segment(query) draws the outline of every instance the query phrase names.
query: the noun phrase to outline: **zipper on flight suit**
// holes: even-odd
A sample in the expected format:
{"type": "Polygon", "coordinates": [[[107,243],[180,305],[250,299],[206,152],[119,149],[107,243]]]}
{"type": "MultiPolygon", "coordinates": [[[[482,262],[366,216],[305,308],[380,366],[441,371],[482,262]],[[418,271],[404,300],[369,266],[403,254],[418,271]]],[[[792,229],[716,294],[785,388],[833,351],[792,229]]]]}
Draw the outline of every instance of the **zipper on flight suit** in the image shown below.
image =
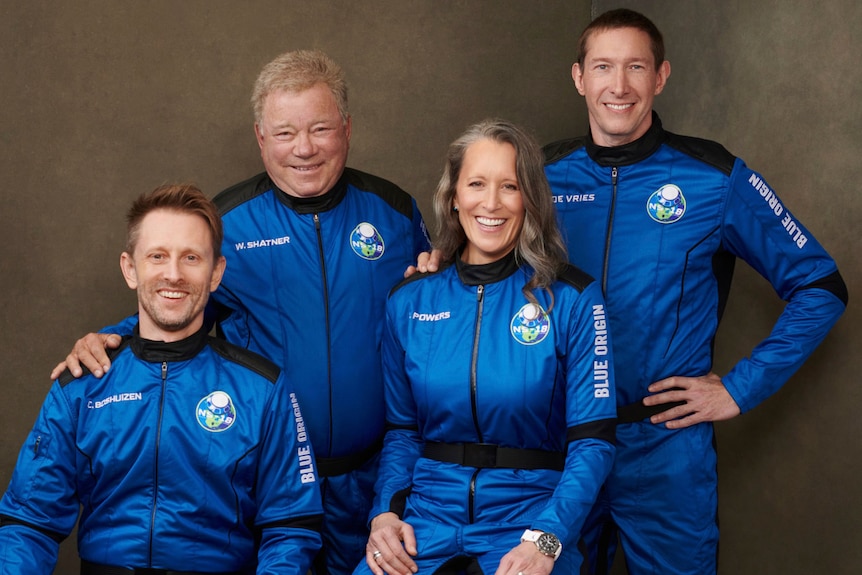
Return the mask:
{"type": "Polygon", "coordinates": [[[617,192],[618,174],[618,167],[613,167],[611,172],[612,194],[611,202],[607,225],[604,253],[603,269],[602,274],[602,288],[603,296],[607,294],[609,259],[611,236],[613,225],[617,192]]]}
{"type": "MultiPolygon", "coordinates": [[[[484,443],[483,436],[479,425],[477,406],[477,376],[478,348],[484,302],[484,286],[480,284],[477,288],[477,309],[470,369],[470,384],[471,404],[474,426],[479,443],[484,443]]],[[[471,477],[469,491],[469,523],[474,523],[474,508],[476,488],[476,479],[480,469],[477,469],[471,477]]]]}
{"type": "MultiPolygon", "coordinates": [[[[331,344],[330,311],[327,276],[327,272],[324,255],[324,245],[322,237],[322,229],[318,213],[313,213],[313,219],[318,243],[323,294],[325,323],[327,368],[327,386],[329,397],[328,403],[330,415],[329,419],[330,423],[328,436],[329,442],[325,456],[331,455],[333,446],[332,443],[334,434],[332,420],[333,422],[333,411],[332,406],[333,402],[332,371],[331,344]]],[[[324,456],[322,452],[319,456],[324,456]]]]}
{"type": "Polygon", "coordinates": [[[151,514],[151,520],[149,534],[149,547],[147,564],[152,565],[155,523],[156,517],[159,480],[159,457],[161,433],[163,419],[168,363],[164,360],[161,365],[161,393],[159,407],[159,412],[156,436],[155,447],[153,489],[153,500],[151,514]]]}

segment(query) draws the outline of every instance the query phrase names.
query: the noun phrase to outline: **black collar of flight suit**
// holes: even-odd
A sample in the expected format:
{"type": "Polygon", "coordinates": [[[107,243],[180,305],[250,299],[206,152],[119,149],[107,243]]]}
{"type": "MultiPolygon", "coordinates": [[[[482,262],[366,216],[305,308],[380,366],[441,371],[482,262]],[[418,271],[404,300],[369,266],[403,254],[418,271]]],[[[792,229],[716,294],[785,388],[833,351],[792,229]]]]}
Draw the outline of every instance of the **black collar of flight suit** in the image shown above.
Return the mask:
{"type": "Polygon", "coordinates": [[[308,197],[300,197],[292,196],[284,192],[270,179],[272,189],[277,191],[276,197],[289,208],[300,214],[311,214],[329,211],[338,205],[343,199],[346,194],[347,188],[347,182],[346,173],[344,171],[333,187],[325,193],[318,196],[308,197]]]}
{"type": "Polygon", "coordinates": [[[597,145],[593,140],[591,132],[586,137],[586,150],[590,158],[600,165],[605,166],[623,166],[635,164],[652,155],[666,140],[666,133],[663,129],[661,121],[657,113],[652,111],[652,124],[645,134],[636,140],[624,145],[612,147],[605,147],[597,145]]]}
{"type": "Polygon", "coordinates": [[[513,248],[510,252],[497,261],[487,264],[473,265],[465,263],[461,258],[461,249],[456,254],[455,266],[459,277],[464,284],[472,286],[485,285],[498,282],[514,274],[520,268],[515,257],[515,251],[513,248]]]}
{"type": "Polygon", "coordinates": [[[139,326],[135,326],[133,335],[131,337],[130,346],[135,355],[142,360],[153,363],[183,361],[193,358],[206,346],[209,336],[205,327],[185,339],[173,342],[155,341],[142,338],[139,331],[139,326]]]}

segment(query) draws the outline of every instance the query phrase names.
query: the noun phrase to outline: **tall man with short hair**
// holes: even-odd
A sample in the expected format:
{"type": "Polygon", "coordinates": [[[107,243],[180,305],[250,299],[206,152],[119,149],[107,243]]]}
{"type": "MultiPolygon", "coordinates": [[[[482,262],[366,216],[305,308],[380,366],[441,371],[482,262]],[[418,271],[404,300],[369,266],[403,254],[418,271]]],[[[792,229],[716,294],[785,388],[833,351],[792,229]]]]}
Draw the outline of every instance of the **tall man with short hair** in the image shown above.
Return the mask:
{"type": "Polygon", "coordinates": [[[821,342],[846,307],[848,293],[834,261],[759,175],[717,143],[666,132],[653,108],[653,99],[662,92],[671,73],[660,32],[648,18],[623,8],[600,15],[582,33],[572,75],[577,89],[587,102],[590,131],[586,137],[546,145],[546,170],[572,261],[602,281],[614,342],[618,402],[617,457],[596,510],[596,528],[584,534],[591,545],[592,573],[606,573],[619,535],[630,574],[715,574],[718,537],[716,456],[712,421],[726,420],[753,408],[781,387],[821,342]],[[725,305],[735,259],[740,257],[765,277],[787,304],[768,337],[722,377],[713,372],[713,341],[725,305]]]}

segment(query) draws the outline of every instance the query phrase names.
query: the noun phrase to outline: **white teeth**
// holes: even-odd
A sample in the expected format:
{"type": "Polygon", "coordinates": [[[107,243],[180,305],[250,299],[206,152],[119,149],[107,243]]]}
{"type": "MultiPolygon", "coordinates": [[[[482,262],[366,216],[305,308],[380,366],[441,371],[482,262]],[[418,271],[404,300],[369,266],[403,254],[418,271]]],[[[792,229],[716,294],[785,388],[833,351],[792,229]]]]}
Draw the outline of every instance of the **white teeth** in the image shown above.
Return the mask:
{"type": "Polygon", "coordinates": [[[507,220],[503,219],[496,219],[481,217],[477,217],[476,220],[481,224],[487,226],[498,226],[503,224],[507,220]]]}
{"type": "Polygon", "coordinates": [[[159,292],[162,297],[165,297],[171,299],[179,299],[183,297],[184,297],[184,293],[180,292],[160,291],[162,292],[159,292]]]}
{"type": "Polygon", "coordinates": [[[617,110],[624,110],[634,105],[632,104],[612,104],[608,103],[610,104],[606,104],[606,106],[612,109],[617,110]]]}

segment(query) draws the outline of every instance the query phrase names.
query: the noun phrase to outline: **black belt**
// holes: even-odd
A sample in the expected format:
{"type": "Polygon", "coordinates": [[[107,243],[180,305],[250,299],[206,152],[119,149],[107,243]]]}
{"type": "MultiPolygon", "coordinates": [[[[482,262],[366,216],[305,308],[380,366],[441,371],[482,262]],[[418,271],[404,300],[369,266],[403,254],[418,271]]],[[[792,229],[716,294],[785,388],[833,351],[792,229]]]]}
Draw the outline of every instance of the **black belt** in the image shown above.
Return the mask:
{"type": "Polygon", "coordinates": [[[319,477],[330,477],[342,475],[358,469],[374,456],[382,449],[383,441],[382,436],[369,446],[357,453],[339,457],[323,458],[325,457],[316,457],[317,468],[319,477]]]}
{"type": "Polygon", "coordinates": [[[505,448],[494,444],[474,443],[463,443],[451,444],[435,442],[426,442],[423,453],[425,458],[479,468],[545,469],[563,471],[565,463],[565,454],[561,452],[555,452],[533,449],[505,448]]]}
{"type": "Polygon", "coordinates": [[[136,568],[132,569],[93,563],[82,559],[81,562],[81,575],[243,575],[239,572],[205,573],[201,572],[168,570],[149,568],[136,568]]]}
{"type": "Polygon", "coordinates": [[[685,405],[685,401],[672,402],[649,406],[644,405],[641,401],[625,405],[617,408],[617,423],[622,424],[633,423],[641,421],[680,405],[685,405]]]}

